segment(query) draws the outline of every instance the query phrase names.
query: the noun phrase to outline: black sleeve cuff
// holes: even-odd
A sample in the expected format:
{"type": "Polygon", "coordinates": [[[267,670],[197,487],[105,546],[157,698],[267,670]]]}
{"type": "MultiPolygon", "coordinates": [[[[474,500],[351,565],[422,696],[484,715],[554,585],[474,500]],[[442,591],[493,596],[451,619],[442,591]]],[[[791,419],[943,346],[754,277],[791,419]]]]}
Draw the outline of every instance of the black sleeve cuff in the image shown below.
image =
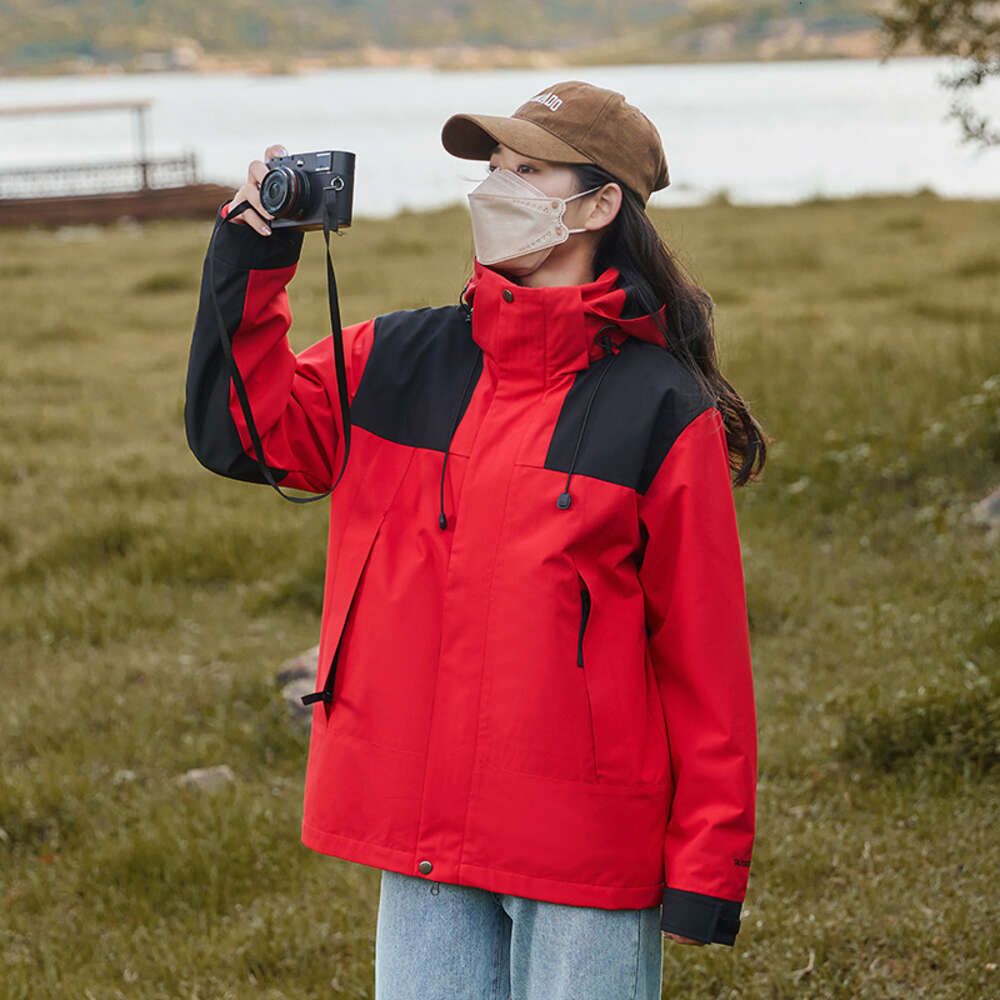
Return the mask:
{"type": "Polygon", "coordinates": [[[668,887],[664,889],[661,922],[662,930],[707,943],[733,945],[740,926],[741,902],[668,887]]]}
{"type": "Polygon", "coordinates": [[[232,223],[222,216],[221,209],[228,203],[224,202],[217,208],[215,218],[216,233],[214,248],[214,258],[241,269],[273,269],[290,266],[299,260],[304,236],[304,231],[289,228],[272,229],[271,236],[264,236],[256,232],[251,226],[232,223]]]}

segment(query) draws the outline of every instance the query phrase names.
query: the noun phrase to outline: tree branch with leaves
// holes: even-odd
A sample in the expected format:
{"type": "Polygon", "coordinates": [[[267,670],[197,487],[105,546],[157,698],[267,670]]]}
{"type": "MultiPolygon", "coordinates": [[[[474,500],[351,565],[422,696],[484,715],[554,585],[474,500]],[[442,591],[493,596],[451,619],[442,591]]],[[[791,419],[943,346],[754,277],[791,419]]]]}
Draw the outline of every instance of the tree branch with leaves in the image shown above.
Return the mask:
{"type": "Polygon", "coordinates": [[[1000,76],[1000,3],[977,0],[896,0],[891,9],[877,13],[888,43],[883,62],[912,37],[928,54],[952,56],[965,61],[965,65],[941,80],[944,85],[955,92],[948,117],[957,119],[962,129],[962,139],[986,147],[1000,145],[1000,131],[992,126],[988,117],[974,110],[965,94],[993,76],[1000,76]]]}

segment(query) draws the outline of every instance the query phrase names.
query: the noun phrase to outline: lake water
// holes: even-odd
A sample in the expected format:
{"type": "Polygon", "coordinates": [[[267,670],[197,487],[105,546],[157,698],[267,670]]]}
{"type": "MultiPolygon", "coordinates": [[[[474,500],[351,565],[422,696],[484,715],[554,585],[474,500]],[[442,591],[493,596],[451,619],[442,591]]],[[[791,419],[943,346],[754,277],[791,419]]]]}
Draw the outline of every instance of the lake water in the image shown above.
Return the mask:
{"type": "MultiPolygon", "coordinates": [[[[960,141],[958,123],[945,119],[951,95],[937,79],[956,64],[946,59],[911,58],[887,61],[855,60],[649,66],[612,66],[533,70],[443,71],[413,68],[359,68],[274,77],[237,73],[200,75],[181,73],[0,79],[0,105],[128,98],[153,100],[148,116],[149,148],[154,155],[198,154],[201,178],[239,187],[251,159],[261,157],[267,144],[281,142],[292,152],[339,147],[357,152],[355,211],[360,215],[389,215],[404,207],[421,209],[460,201],[485,174],[485,164],[452,158],[440,145],[440,127],[450,114],[464,111],[505,115],[553,81],[575,78],[619,90],[654,121],[662,136],[671,174],[671,186],[653,195],[653,206],[695,204],[723,188],[740,203],[789,203],[818,194],[840,196],[870,192],[910,192],[924,185],[947,197],[1000,197],[1000,150],[982,152],[960,141]]],[[[125,112],[0,119],[0,167],[126,158],[138,149],[131,115],[125,112]]],[[[975,97],[975,106],[1000,125],[1000,81],[993,81],[975,97]]]]}

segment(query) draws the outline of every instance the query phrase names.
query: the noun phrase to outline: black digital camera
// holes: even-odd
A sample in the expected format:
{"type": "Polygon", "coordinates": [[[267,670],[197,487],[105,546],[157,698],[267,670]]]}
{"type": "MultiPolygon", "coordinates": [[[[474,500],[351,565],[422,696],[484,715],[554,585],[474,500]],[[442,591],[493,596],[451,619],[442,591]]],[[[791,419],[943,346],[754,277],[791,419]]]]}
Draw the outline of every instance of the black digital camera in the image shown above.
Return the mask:
{"type": "Polygon", "coordinates": [[[261,181],[259,192],[262,207],[274,217],[269,223],[272,229],[288,229],[311,231],[323,229],[328,203],[333,207],[329,225],[332,231],[350,226],[352,218],[355,153],[341,150],[326,150],[274,157],[266,161],[269,169],[261,181]]]}

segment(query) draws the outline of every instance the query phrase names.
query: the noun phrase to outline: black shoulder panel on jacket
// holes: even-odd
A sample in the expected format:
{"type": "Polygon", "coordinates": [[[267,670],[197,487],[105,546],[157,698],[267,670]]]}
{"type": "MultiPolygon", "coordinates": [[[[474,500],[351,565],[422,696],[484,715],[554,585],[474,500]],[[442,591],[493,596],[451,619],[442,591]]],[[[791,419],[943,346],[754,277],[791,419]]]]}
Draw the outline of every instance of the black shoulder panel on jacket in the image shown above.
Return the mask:
{"type": "Polygon", "coordinates": [[[456,305],[397,311],[376,317],[371,352],[351,405],[351,422],[377,435],[404,445],[446,451],[454,422],[460,418],[469,403],[461,397],[469,374],[476,381],[482,369],[482,350],[472,338],[465,310],[456,305]]]}
{"type": "Polygon", "coordinates": [[[617,358],[598,361],[579,373],[564,400],[545,461],[545,467],[566,473],[570,468],[582,420],[595,383],[606,365],[612,364],[594,398],[574,472],[626,486],[644,494],[669,450],[686,425],[713,403],[689,370],[667,350],[647,342],[627,337],[617,358]]]}

